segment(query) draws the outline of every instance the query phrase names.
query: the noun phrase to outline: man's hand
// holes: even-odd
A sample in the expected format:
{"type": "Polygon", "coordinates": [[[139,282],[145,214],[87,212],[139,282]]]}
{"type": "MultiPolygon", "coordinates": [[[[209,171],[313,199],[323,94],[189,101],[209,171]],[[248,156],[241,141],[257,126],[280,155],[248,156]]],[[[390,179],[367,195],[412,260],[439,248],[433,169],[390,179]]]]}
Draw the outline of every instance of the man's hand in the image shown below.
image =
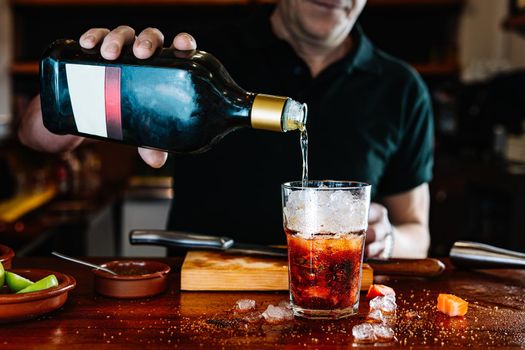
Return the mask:
{"type": "MultiPolygon", "coordinates": [[[[91,28],[80,37],[79,43],[82,48],[91,49],[101,43],[101,56],[108,60],[114,60],[119,57],[124,46],[132,45],[134,55],[140,59],[146,59],[152,56],[157,48],[162,47],[164,40],[164,36],[158,29],[152,28],[144,29],[136,38],[134,29],[128,26],[120,26],[111,31],[105,28],[91,28]]],[[[85,138],[72,135],[57,135],[50,132],[43,126],[40,96],[35,96],[21,120],[18,132],[21,142],[30,147],[41,151],[52,152],[64,152],[72,150],[82,143],[85,138]]],[[[167,153],[149,149],[139,148],[139,154],[146,163],[155,168],[161,167],[167,159],[167,153]]],[[[180,33],[172,40],[172,47],[181,50],[191,50],[196,49],[196,41],[192,36],[186,33],[180,33]]]]}
{"type": "Polygon", "coordinates": [[[393,227],[388,218],[388,210],[383,205],[376,203],[371,203],[369,213],[369,220],[366,238],[366,255],[369,257],[382,257],[386,258],[390,257],[392,248],[392,241],[393,227]]]}
{"type": "MultiPolygon", "coordinates": [[[[102,56],[108,60],[116,60],[120,55],[124,46],[132,45],[134,55],[140,59],[146,59],[151,57],[158,48],[163,46],[164,40],[164,36],[157,28],[146,28],[136,38],[134,29],[128,26],[120,26],[111,31],[105,28],[93,28],[85,32],[80,38],[79,42],[82,47],[90,50],[102,42],[100,51],[102,56]]],[[[167,153],[155,150],[139,148],[139,154],[146,163],[155,168],[161,167],[165,162],[167,158],[167,153]]],[[[196,49],[196,43],[193,37],[186,33],[180,33],[173,39],[172,46],[179,50],[191,50],[196,49]]]]}

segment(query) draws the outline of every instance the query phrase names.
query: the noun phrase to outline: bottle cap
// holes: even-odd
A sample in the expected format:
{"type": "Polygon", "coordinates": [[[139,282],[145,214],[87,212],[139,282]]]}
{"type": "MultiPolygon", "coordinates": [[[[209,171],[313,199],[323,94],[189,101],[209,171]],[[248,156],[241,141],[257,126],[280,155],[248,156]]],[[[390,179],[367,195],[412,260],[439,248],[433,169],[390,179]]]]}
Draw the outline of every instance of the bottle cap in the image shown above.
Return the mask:
{"type": "Polygon", "coordinates": [[[251,124],[253,128],[281,132],[283,131],[282,122],[284,109],[288,98],[284,97],[261,94],[256,94],[251,111],[251,124]]]}
{"type": "Polygon", "coordinates": [[[304,130],[306,126],[307,112],[307,106],[292,99],[285,97],[261,94],[256,94],[251,111],[251,124],[253,128],[273,131],[284,132],[294,130],[304,130]]]}

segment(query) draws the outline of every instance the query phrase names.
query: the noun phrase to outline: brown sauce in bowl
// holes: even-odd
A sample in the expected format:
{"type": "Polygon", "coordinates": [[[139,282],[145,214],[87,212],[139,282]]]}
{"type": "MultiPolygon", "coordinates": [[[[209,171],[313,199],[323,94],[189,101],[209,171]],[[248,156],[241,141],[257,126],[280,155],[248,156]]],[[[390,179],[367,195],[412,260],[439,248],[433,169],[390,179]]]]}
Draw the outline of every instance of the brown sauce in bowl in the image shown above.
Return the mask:
{"type": "Polygon", "coordinates": [[[142,265],[136,264],[124,264],[122,265],[116,265],[108,267],[110,269],[116,273],[121,276],[133,276],[149,274],[154,272],[142,265]]]}

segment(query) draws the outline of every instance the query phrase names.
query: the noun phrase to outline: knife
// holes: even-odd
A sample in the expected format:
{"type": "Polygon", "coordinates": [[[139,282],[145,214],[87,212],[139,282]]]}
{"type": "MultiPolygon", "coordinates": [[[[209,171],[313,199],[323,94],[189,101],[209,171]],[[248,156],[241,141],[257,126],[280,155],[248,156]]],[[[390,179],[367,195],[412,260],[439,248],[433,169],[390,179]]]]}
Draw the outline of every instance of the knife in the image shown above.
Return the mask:
{"type": "Polygon", "coordinates": [[[456,241],[450,251],[450,258],[453,264],[457,267],[461,267],[474,269],[501,268],[525,268],[525,253],[518,252],[500,248],[476,242],[466,241],[456,241]]]}
{"type": "MultiPolygon", "coordinates": [[[[132,230],[129,235],[129,240],[132,245],[141,244],[166,246],[178,248],[183,248],[191,250],[215,250],[227,253],[238,254],[244,254],[260,256],[288,258],[287,248],[272,247],[263,245],[239,243],[228,237],[204,235],[177,231],[153,230],[132,230]]],[[[431,277],[439,275],[445,270],[445,266],[440,260],[428,258],[424,259],[391,259],[385,260],[366,258],[363,260],[370,265],[374,270],[374,275],[398,275],[420,277],[431,277]]]]}
{"type": "Polygon", "coordinates": [[[189,250],[216,250],[228,253],[237,254],[243,254],[276,257],[287,257],[287,249],[262,245],[238,243],[231,238],[222,236],[213,236],[190,233],[178,231],[152,230],[132,230],[129,235],[129,240],[132,245],[141,244],[167,246],[177,248],[185,248],[189,250]]]}

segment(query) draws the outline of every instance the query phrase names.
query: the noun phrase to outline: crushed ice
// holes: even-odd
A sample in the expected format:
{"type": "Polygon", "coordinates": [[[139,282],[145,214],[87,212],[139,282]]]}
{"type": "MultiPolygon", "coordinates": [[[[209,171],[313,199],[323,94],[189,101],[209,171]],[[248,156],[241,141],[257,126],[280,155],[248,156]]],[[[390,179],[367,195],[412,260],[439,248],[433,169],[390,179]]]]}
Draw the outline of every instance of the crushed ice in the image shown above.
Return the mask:
{"type": "Polygon", "coordinates": [[[367,321],[381,323],[385,321],[385,320],[381,311],[382,310],[375,309],[370,312],[367,317],[367,321]]]}
{"type": "Polygon", "coordinates": [[[365,323],[359,324],[353,327],[352,334],[356,343],[381,343],[390,342],[395,340],[395,332],[388,324],[394,316],[397,307],[396,300],[394,295],[388,295],[386,296],[379,296],[374,298],[369,301],[370,310],[365,323]]]}
{"type": "Polygon", "coordinates": [[[395,335],[393,329],[388,326],[384,324],[373,324],[372,326],[376,341],[383,342],[388,342],[394,340],[395,335]]]}
{"type": "Polygon", "coordinates": [[[245,312],[253,310],[256,308],[256,304],[255,300],[247,299],[241,299],[236,301],[234,309],[236,311],[245,312]]]}
{"type": "Polygon", "coordinates": [[[395,334],[392,328],[387,325],[380,323],[364,323],[356,325],[352,329],[352,334],[354,338],[354,342],[359,343],[389,342],[395,340],[395,334]]]}
{"type": "Polygon", "coordinates": [[[355,195],[348,191],[318,191],[311,189],[291,192],[283,210],[287,228],[297,232],[305,238],[312,238],[313,234],[321,232],[328,232],[338,234],[345,234],[349,232],[354,232],[366,230],[368,222],[368,211],[369,193],[359,196],[355,195]]]}
{"type": "Polygon", "coordinates": [[[379,296],[374,298],[370,300],[369,304],[371,310],[379,310],[383,312],[381,313],[394,313],[396,310],[397,306],[395,300],[395,296],[387,295],[389,296],[379,296]]]}
{"type": "Polygon", "coordinates": [[[363,323],[357,325],[352,328],[352,334],[354,338],[354,341],[360,343],[371,343],[375,342],[376,338],[374,333],[374,329],[371,323],[363,323]]]}
{"type": "Polygon", "coordinates": [[[293,319],[293,314],[292,310],[286,307],[280,306],[275,306],[270,303],[267,308],[262,314],[265,320],[270,323],[278,323],[284,321],[288,321],[293,319]]]}

